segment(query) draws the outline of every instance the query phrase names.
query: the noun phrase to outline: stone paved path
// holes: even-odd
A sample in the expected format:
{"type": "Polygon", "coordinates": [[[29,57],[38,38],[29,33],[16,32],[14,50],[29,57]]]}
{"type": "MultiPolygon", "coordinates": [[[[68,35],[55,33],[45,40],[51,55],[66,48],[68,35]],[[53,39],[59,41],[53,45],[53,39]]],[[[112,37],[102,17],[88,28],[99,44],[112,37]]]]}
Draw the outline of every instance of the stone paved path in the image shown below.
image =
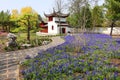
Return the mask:
{"type": "Polygon", "coordinates": [[[34,57],[35,57],[40,50],[45,50],[51,47],[54,47],[63,43],[64,43],[64,40],[61,38],[57,36],[58,37],[52,37],[52,42],[50,44],[42,46],[29,49],[16,51],[8,52],[4,53],[0,53],[0,80],[19,80],[19,62],[24,61],[26,56],[29,55],[33,58],[34,57]]]}

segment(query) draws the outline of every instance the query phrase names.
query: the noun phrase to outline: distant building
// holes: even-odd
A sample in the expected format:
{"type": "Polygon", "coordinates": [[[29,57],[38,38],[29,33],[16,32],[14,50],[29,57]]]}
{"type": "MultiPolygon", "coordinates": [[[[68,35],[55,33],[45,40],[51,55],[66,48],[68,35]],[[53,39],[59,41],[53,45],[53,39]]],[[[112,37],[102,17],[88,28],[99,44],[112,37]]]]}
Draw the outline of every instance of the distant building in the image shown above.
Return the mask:
{"type": "Polygon", "coordinates": [[[66,33],[70,32],[70,28],[67,22],[66,23],[66,18],[70,15],[68,14],[64,14],[58,11],[59,12],[55,12],[53,9],[53,13],[49,14],[45,14],[45,13],[43,14],[47,17],[48,21],[46,24],[43,20],[40,24],[41,29],[42,28],[40,31],[42,33],[55,34],[66,33]]]}

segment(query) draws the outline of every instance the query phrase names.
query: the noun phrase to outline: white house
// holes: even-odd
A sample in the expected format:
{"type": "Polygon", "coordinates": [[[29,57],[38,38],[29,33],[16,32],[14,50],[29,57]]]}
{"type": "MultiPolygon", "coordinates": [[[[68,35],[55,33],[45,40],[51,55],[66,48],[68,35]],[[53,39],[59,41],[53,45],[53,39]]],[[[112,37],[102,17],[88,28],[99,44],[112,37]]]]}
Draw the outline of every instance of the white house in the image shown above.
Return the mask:
{"type": "Polygon", "coordinates": [[[66,17],[70,16],[68,15],[70,14],[64,14],[58,11],[58,12],[53,11],[53,13],[49,14],[45,14],[45,13],[43,14],[47,17],[48,21],[46,24],[43,20],[41,24],[40,22],[40,27],[43,29],[39,31],[42,33],[44,33],[54,35],[62,33],[68,33],[70,30],[70,28],[67,22],[66,21],[66,17]]]}

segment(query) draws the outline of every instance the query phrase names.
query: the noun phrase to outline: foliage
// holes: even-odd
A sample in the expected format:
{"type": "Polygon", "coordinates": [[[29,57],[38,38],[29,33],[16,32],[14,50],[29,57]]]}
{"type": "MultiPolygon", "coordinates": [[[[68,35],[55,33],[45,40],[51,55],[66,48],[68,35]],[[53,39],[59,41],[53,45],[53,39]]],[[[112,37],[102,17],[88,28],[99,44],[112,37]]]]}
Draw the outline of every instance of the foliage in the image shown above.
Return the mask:
{"type": "Polygon", "coordinates": [[[107,18],[111,20],[120,20],[120,1],[118,0],[105,0],[106,4],[105,2],[105,6],[107,10],[107,18]]]}
{"type": "Polygon", "coordinates": [[[12,11],[11,18],[11,20],[15,22],[15,24],[16,28],[12,31],[15,32],[24,31],[22,32],[26,31],[24,29],[28,30],[27,31],[27,40],[31,41],[30,40],[30,30],[34,30],[33,32],[37,32],[35,30],[38,30],[36,29],[40,26],[38,25],[40,21],[39,18],[41,18],[39,14],[38,16],[38,13],[34,11],[31,7],[24,7],[20,10],[22,11],[19,13],[18,12],[16,9],[12,11]],[[26,28],[23,28],[24,27],[26,28]]]}
{"type": "Polygon", "coordinates": [[[92,19],[93,23],[92,21],[93,27],[101,27],[104,19],[103,7],[101,6],[95,6],[92,11],[92,19]]]}
{"type": "Polygon", "coordinates": [[[70,2],[71,4],[69,8],[70,8],[70,10],[71,16],[67,18],[69,19],[67,19],[70,24],[75,27],[82,28],[80,29],[88,28],[92,28],[93,18],[92,20],[93,17],[92,12],[93,12],[91,8],[90,4],[88,0],[75,0],[70,2]]]}
{"type": "Polygon", "coordinates": [[[78,14],[79,13],[74,13],[70,15],[67,19],[67,20],[71,26],[78,27],[79,23],[81,27],[82,26],[85,26],[85,28],[91,28],[92,26],[92,15],[91,10],[88,4],[86,7],[82,7],[81,10],[82,11],[78,14]],[[81,24],[80,24],[78,20],[79,20],[80,20],[81,24]],[[78,18],[78,17],[82,17],[79,19],[78,18]],[[84,16],[84,17],[83,18],[83,16],[84,16]]]}
{"type": "Polygon", "coordinates": [[[76,14],[71,14],[67,19],[67,20],[71,26],[77,27],[78,25],[77,21],[76,14]]]}
{"type": "Polygon", "coordinates": [[[3,45],[5,45],[3,47],[5,51],[13,51],[20,50],[24,49],[29,48],[40,46],[42,46],[44,41],[45,41],[49,42],[47,43],[48,45],[51,41],[50,37],[44,37],[36,36],[36,33],[31,33],[31,40],[29,43],[26,39],[26,33],[14,33],[17,35],[17,39],[16,40],[17,46],[15,48],[11,47],[7,47],[5,43],[7,42],[5,37],[5,39],[4,39],[0,42],[1,44],[4,43],[3,45]],[[24,44],[29,44],[32,46],[21,46],[24,44]]]}
{"type": "Polygon", "coordinates": [[[83,24],[82,25],[86,27],[84,28],[92,28],[92,14],[89,4],[86,5],[86,6],[82,8],[81,12],[81,16],[83,16],[82,21],[83,24]]]}
{"type": "Polygon", "coordinates": [[[11,47],[7,46],[9,47],[5,46],[4,49],[6,51],[14,51],[24,49],[35,47],[40,46],[42,46],[44,41],[48,41],[47,45],[48,44],[51,42],[51,39],[47,38],[42,38],[40,39],[33,39],[29,42],[25,41],[26,40],[21,40],[17,41],[17,46],[15,47],[11,47]],[[21,46],[24,44],[32,44],[29,46],[21,46]]]}
{"type": "Polygon", "coordinates": [[[25,26],[28,25],[28,16],[30,19],[30,23],[31,27],[35,27],[36,26],[36,22],[38,19],[38,14],[30,7],[25,7],[21,9],[20,17],[19,18],[19,22],[21,26],[25,26]]]}
{"type": "Polygon", "coordinates": [[[17,9],[13,9],[12,12],[11,16],[10,17],[11,20],[16,21],[19,16],[18,10],[17,9]]]}
{"type": "MultiPolygon", "coordinates": [[[[12,29],[11,32],[15,31],[13,30],[20,27],[20,24],[18,24],[18,19],[20,15],[17,9],[13,9],[10,17],[10,21],[14,22],[14,25],[12,25],[12,29]]],[[[21,31],[22,31],[22,30],[21,29],[21,31]]],[[[18,32],[18,31],[17,30],[17,32],[18,32]]]]}
{"type": "Polygon", "coordinates": [[[26,8],[22,8],[21,11],[21,15],[19,19],[20,24],[25,25],[23,26],[27,27],[27,40],[30,41],[30,31],[32,27],[32,26],[36,26],[36,23],[38,19],[38,14],[37,13],[33,11],[31,7],[24,7],[26,8]]]}
{"type": "Polygon", "coordinates": [[[75,20],[72,16],[71,18],[72,18],[76,21],[78,21],[73,23],[77,23],[77,27],[80,28],[84,29],[85,27],[86,22],[86,18],[84,17],[86,17],[85,13],[86,14],[84,10],[82,10],[82,9],[87,7],[88,5],[88,1],[86,0],[73,0],[75,1],[71,0],[70,2],[70,6],[69,9],[71,13],[71,14],[75,16],[75,20]],[[84,11],[83,13],[82,15],[82,11],[84,11]]]}
{"type": "Polygon", "coordinates": [[[14,24],[12,23],[14,22],[10,21],[10,15],[9,11],[3,12],[5,11],[1,11],[0,14],[0,27],[2,27],[2,30],[7,31],[9,32],[10,30],[10,26],[14,24]]]}
{"type": "Polygon", "coordinates": [[[16,33],[20,33],[21,32],[25,33],[26,31],[26,27],[19,27],[17,28],[16,28],[12,30],[11,31],[11,32],[16,33]]]}
{"type": "Polygon", "coordinates": [[[120,1],[118,0],[105,0],[105,8],[108,10],[106,12],[107,18],[111,23],[110,28],[111,26],[111,30],[110,35],[112,35],[113,28],[115,25],[116,21],[120,20],[120,1]]]}

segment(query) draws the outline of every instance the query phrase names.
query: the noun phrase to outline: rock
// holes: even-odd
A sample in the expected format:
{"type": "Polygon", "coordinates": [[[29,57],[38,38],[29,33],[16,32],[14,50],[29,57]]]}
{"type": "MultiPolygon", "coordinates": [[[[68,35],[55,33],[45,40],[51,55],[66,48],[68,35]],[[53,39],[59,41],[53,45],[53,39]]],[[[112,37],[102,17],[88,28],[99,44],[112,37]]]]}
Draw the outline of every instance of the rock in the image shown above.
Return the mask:
{"type": "Polygon", "coordinates": [[[10,32],[7,36],[7,37],[9,40],[9,41],[7,46],[12,47],[16,47],[17,45],[16,40],[17,38],[15,34],[11,33],[10,32]]]}
{"type": "Polygon", "coordinates": [[[16,35],[12,33],[8,33],[7,37],[10,38],[16,38],[16,35]]]}
{"type": "Polygon", "coordinates": [[[32,45],[30,44],[24,44],[21,46],[26,47],[24,46],[29,47],[32,45]]]}
{"type": "Polygon", "coordinates": [[[42,45],[47,45],[50,41],[44,41],[43,40],[42,45]]]}

